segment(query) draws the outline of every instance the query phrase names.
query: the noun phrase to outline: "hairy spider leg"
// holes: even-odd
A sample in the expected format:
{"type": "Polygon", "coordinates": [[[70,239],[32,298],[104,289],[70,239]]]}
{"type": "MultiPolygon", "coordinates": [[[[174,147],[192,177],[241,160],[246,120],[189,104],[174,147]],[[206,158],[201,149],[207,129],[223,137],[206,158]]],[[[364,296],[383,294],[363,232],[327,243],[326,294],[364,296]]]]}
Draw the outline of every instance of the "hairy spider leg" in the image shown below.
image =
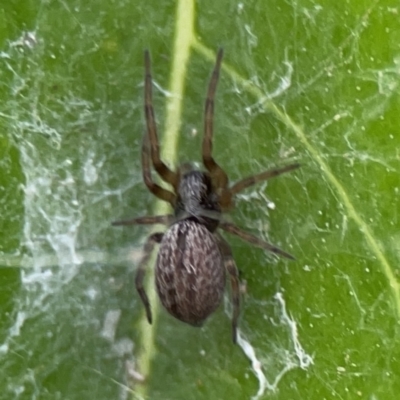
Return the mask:
{"type": "Polygon", "coordinates": [[[287,172],[291,171],[300,167],[300,163],[294,163],[280,168],[272,169],[244,178],[232,185],[232,186],[229,190],[232,196],[233,196],[245,189],[258,183],[263,182],[273,177],[275,177],[287,172]]]}
{"type": "Polygon", "coordinates": [[[157,216],[146,216],[123,220],[111,222],[113,226],[120,226],[137,225],[135,224],[142,225],[152,225],[157,224],[170,225],[174,220],[174,216],[172,215],[161,215],[157,216]]]}
{"type": "Polygon", "coordinates": [[[149,51],[147,49],[144,54],[145,68],[145,88],[144,93],[145,103],[144,105],[147,130],[147,135],[150,141],[151,157],[154,168],[161,178],[172,186],[176,192],[178,191],[179,181],[179,174],[173,171],[161,160],[160,155],[159,143],[158,138],[153,105],[152,100],[152,85],[151,64],[149,51]]]}
{"type": "MultiPolygon", "coordinates": [[[[149,147],[145,145],[148,140],[146,137],[143,139],[142,152],[141,150],[142,158],[141,160],[142,164],[142,174],[144,182],[151,193],[157,197],[169,203],[173,206],[175,205],[176,195],[168,190],[165,189],[153,182],[151,174],[149,147]]],[[[158,224],[162,224],[169,225],[173,220],[173,215],[166,215],[164,216],[148,216],[116,221],[112,222],[112,226],[125,226],[137,224],[146,225],[158,224]]]]}
{"type": "Polygon", "coordinates": [[[295,163],[279,168],[272,169],[247,177],[242,179],[235,183],[229,188],[223,191],[220,196],[220,206],[223,211],[227,211],[232,208],[234,204],[232,200],[236,194],[251,186],[265,181],[269,179],[280,175],[284,173],[289,172],[300,167],[300,163],[295,163]]]}
{"type": "Polygon", "coordinates": [[[224,171],[215,161],[212,156],[213,123],[214,109],[214,99],[219,76],[220,69],[223,56],[223,50],[221,47],[218,52],[214,69],[209,84],[205,103],[204,126],[204,134],[202,146],[202,154],[203,164],[210,173],[217,190],[220,189],[224,190],[228,185],[228,176],[224,171]]]}
{"type": "Polygon", "coordinates": [[[174,207],[176,200],[176,195],[170,191],[161,187],[161,186],[153,182],[152,178],[150,161],[149,146],[149,142],[148,144],[149,139],[147,135],[143,139],[141,155],[142,154],[141,162],[142,164],[142,174],[144,182],[147,187],[152,194],[161,199],[169,203],[174,207]]]}
{"type": "Polygon", "coordinates": [[[152,316],[151,309],[148,297],[145,291],[143,284],[144,279],[147,265],[152,252],[155,245],[160,243],[163,237],[164,233],[157,232],[152,234],[148,237],[145,245],[143,251],[144,253],[137,270],[135,280],[135,285],[138,292],[144,305],[148,322],[151,324],[152,322],[152,316]]]}
{"type": "Polygon", "coordinates": [[[294,260],[293,256],[277,247],[267,242],[262,240],[255,236],[243,230],[232,223],[222,221],[219,226],[219,227],[225,231],[235,235],[239,237],[243,240],[248,242],[258,247],[262,248],[271,252],[289,259],[294,260]]]}
{"type": "Polygon", "coordinates": [[[232,314],[232,337],[233,343],[237,343],[237,330],[238,320],[240,312],[240,297],[239,274],[238,269],[234,260],[233,256],[232,251],[229,245],[221,235],[216,234],[217,241],[224,260],[224,266],[230,277],[232,302],[233,307],[232,314]]]}

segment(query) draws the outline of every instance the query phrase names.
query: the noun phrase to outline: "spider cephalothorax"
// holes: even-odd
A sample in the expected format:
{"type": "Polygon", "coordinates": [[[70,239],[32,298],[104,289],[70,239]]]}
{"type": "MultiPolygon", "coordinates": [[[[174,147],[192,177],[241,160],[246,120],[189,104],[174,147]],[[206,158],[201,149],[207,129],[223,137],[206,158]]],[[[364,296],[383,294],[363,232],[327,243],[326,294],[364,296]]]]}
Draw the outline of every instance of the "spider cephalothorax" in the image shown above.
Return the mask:
{"type": "Polygon", "coordinates": [[[114,225],[146,224],[162,223],[168,226],[166,233],[158,232],[150,235],[144,247],[144,255],[139,264],[136,276],[136,287],[144,305],[148,321],[153,322],[149,301],[143,286],[144,273],[152,250],[156,243],[160,244],[156,265],[155,281],[160,300],[168,312],[181,321],[196,326],[201,326],[207,318],[221,303],[225,286],[225,270],[228,274],[231,282],[233,307],[232,324],[232,339],[236,342],[240,300],[238,271],[229,245],[219,233],[218,228],[236,235],[250,243],[279,255],[289,258],[294,258],[277,247],[262,240],[231,223],[223,220],[222,213],[232,208],[235,195],[250,186],[299,167],[299,164],[292,164],[281,168],[273,169],[245,178],[230,186],[227,174],[212,158],[212,148],[214,99],[223,53],[221,48],[217,55],[216,62],[209,85],[205,105],[204,132],[202,148],[202,159],[207,172],[182,167],[176,172],[170,169],[160,158],[159,145],[152,102],[152,82],[149,51],[145,51],[145,103],[146,131],[142,146],[142,165],[143,179],[148,189],[157,197],[170,203],[174,211],[174,215],[150,216],[115,222],[114,225]],[[172,187],[172,191],[166,189],[153,182],[151,174],[151,163],[160,177],[172,187]]]}
{"type": "Polygon", "coordinates": [[[175,217],[179,219],[184,218],[188,218],[199,222],[205,225],[212,232],[214,232],[218,226],[221,210],[218,200],[218,196],[213,188],[209,174],[198,170],[194,170],[185,173],[180,180],[179,189],[175,209],[175,217]]]}

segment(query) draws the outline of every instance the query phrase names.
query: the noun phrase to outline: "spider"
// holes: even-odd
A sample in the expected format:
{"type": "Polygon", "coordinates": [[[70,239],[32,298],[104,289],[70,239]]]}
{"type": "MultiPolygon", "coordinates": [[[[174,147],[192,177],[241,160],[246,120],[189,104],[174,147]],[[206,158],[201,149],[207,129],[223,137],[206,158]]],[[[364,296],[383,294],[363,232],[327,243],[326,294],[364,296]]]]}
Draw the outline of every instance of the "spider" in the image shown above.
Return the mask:
{"type": "Polygon", "coordinates": [[[141,159],[143,179],[149,191],[158,198],[169,203],[175,211],[170,215],[148,216],[113,222],[113,225],[152,224],[163,224],[168,227],[166,232],[157,232],[150,235],[144,246],[144,252],[136,273],[135,283],[137,291],[144,305],[148,322],[152,324],[152,314],[148,298],[143,285],[146,267],[155,244],[160,244],[156,263],[155,280],[157,291],[162,304],[169,313],[177,319],[194,326],[201,326],[204,322],[220,305],[225,289],[225,270],[230,278],[233,309],[232,314],[232,339],[236,344],[238,319],[240,310],[240,294],[238,270],[229,245],[219,233],[218,228],[235,235],[254,245],[286,258],[293,259],[290,254],[224,220],[221,214],[233,208],[234,198],[238,193],[255,184],[295,169],[300,165],[296,163],[280,168],[268,170],[243,179],[231,185],[226,173],[215,161],[212,154],[214,99],[224,50],[219,49],[207,92],[204,115],[204,135],[202,145],[202,160],[206,171],[196,170],[186,164],[174,172],[160,159],[160,151],[152,99],[152,80],[150,55],[147,49],[144,53],[145,74],[144,105],[146,128],[141,150],[141,159]],[[170,185],[172,190],[165,189],[153,181],[151,173],[151,163],[161,179],[170,185]]]}

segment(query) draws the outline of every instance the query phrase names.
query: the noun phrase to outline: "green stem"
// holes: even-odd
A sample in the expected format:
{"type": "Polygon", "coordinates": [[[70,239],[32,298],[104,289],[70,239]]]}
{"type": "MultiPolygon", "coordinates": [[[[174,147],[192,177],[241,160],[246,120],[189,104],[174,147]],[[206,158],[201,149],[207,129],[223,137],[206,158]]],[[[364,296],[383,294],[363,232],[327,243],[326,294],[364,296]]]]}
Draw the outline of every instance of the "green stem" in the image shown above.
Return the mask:
{"type": "MultiPolygon", "coordinates": [[[[175,21],[176,25],[172,57],[172,65],[170,73],[169,86],[169,91],[173,95],[167,99],[167,109],[166,118],[162,140],[162,158],[172,163],[176,162],[179,133],[181,123],[182,103],[184,92],[185,80],[190,53],[194,35],[194,17],[195,13],[194,0],[178,0],[177,4],[175,21]]],[[[153,315],[153,323],[151,326],[144,317],[142,318],[139,326],[140,336],[140,349],[137,356],[138,366],[141,374],[148,378],[151,374],[151,363],[156,351],[155,342],[159,311],[159,303],[157,299],[154,283],[154,268],[149,268],[146,283],[146,290],[152,307],[153,315]]],[[[165,202],[157,201],[155,208],[155,214],[160,215],[170,212],[169,207],[165,202]]],[[[148,385],[138,385],[137,394],[141,395],[143,398],[147,397],[148,385]]]]}

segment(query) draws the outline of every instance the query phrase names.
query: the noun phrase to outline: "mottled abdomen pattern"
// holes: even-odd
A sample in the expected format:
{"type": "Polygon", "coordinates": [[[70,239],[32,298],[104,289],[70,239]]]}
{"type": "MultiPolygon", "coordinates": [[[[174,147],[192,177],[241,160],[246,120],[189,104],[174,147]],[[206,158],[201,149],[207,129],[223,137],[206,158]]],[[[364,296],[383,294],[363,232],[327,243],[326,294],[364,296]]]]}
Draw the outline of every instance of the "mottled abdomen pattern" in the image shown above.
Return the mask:
{"type": "Polygon", "coordinates": [[[196,326],[202,325],[205,320],[220,304],[224,293],[225,281],[225,272],[222,256],[214,236],[206,227],[192,220],[183,220],[177,222],[170,227],[164,235],[161,243],[156,265],[156,286],[161,302],[170,314],[184,322],[196,326]]]}

